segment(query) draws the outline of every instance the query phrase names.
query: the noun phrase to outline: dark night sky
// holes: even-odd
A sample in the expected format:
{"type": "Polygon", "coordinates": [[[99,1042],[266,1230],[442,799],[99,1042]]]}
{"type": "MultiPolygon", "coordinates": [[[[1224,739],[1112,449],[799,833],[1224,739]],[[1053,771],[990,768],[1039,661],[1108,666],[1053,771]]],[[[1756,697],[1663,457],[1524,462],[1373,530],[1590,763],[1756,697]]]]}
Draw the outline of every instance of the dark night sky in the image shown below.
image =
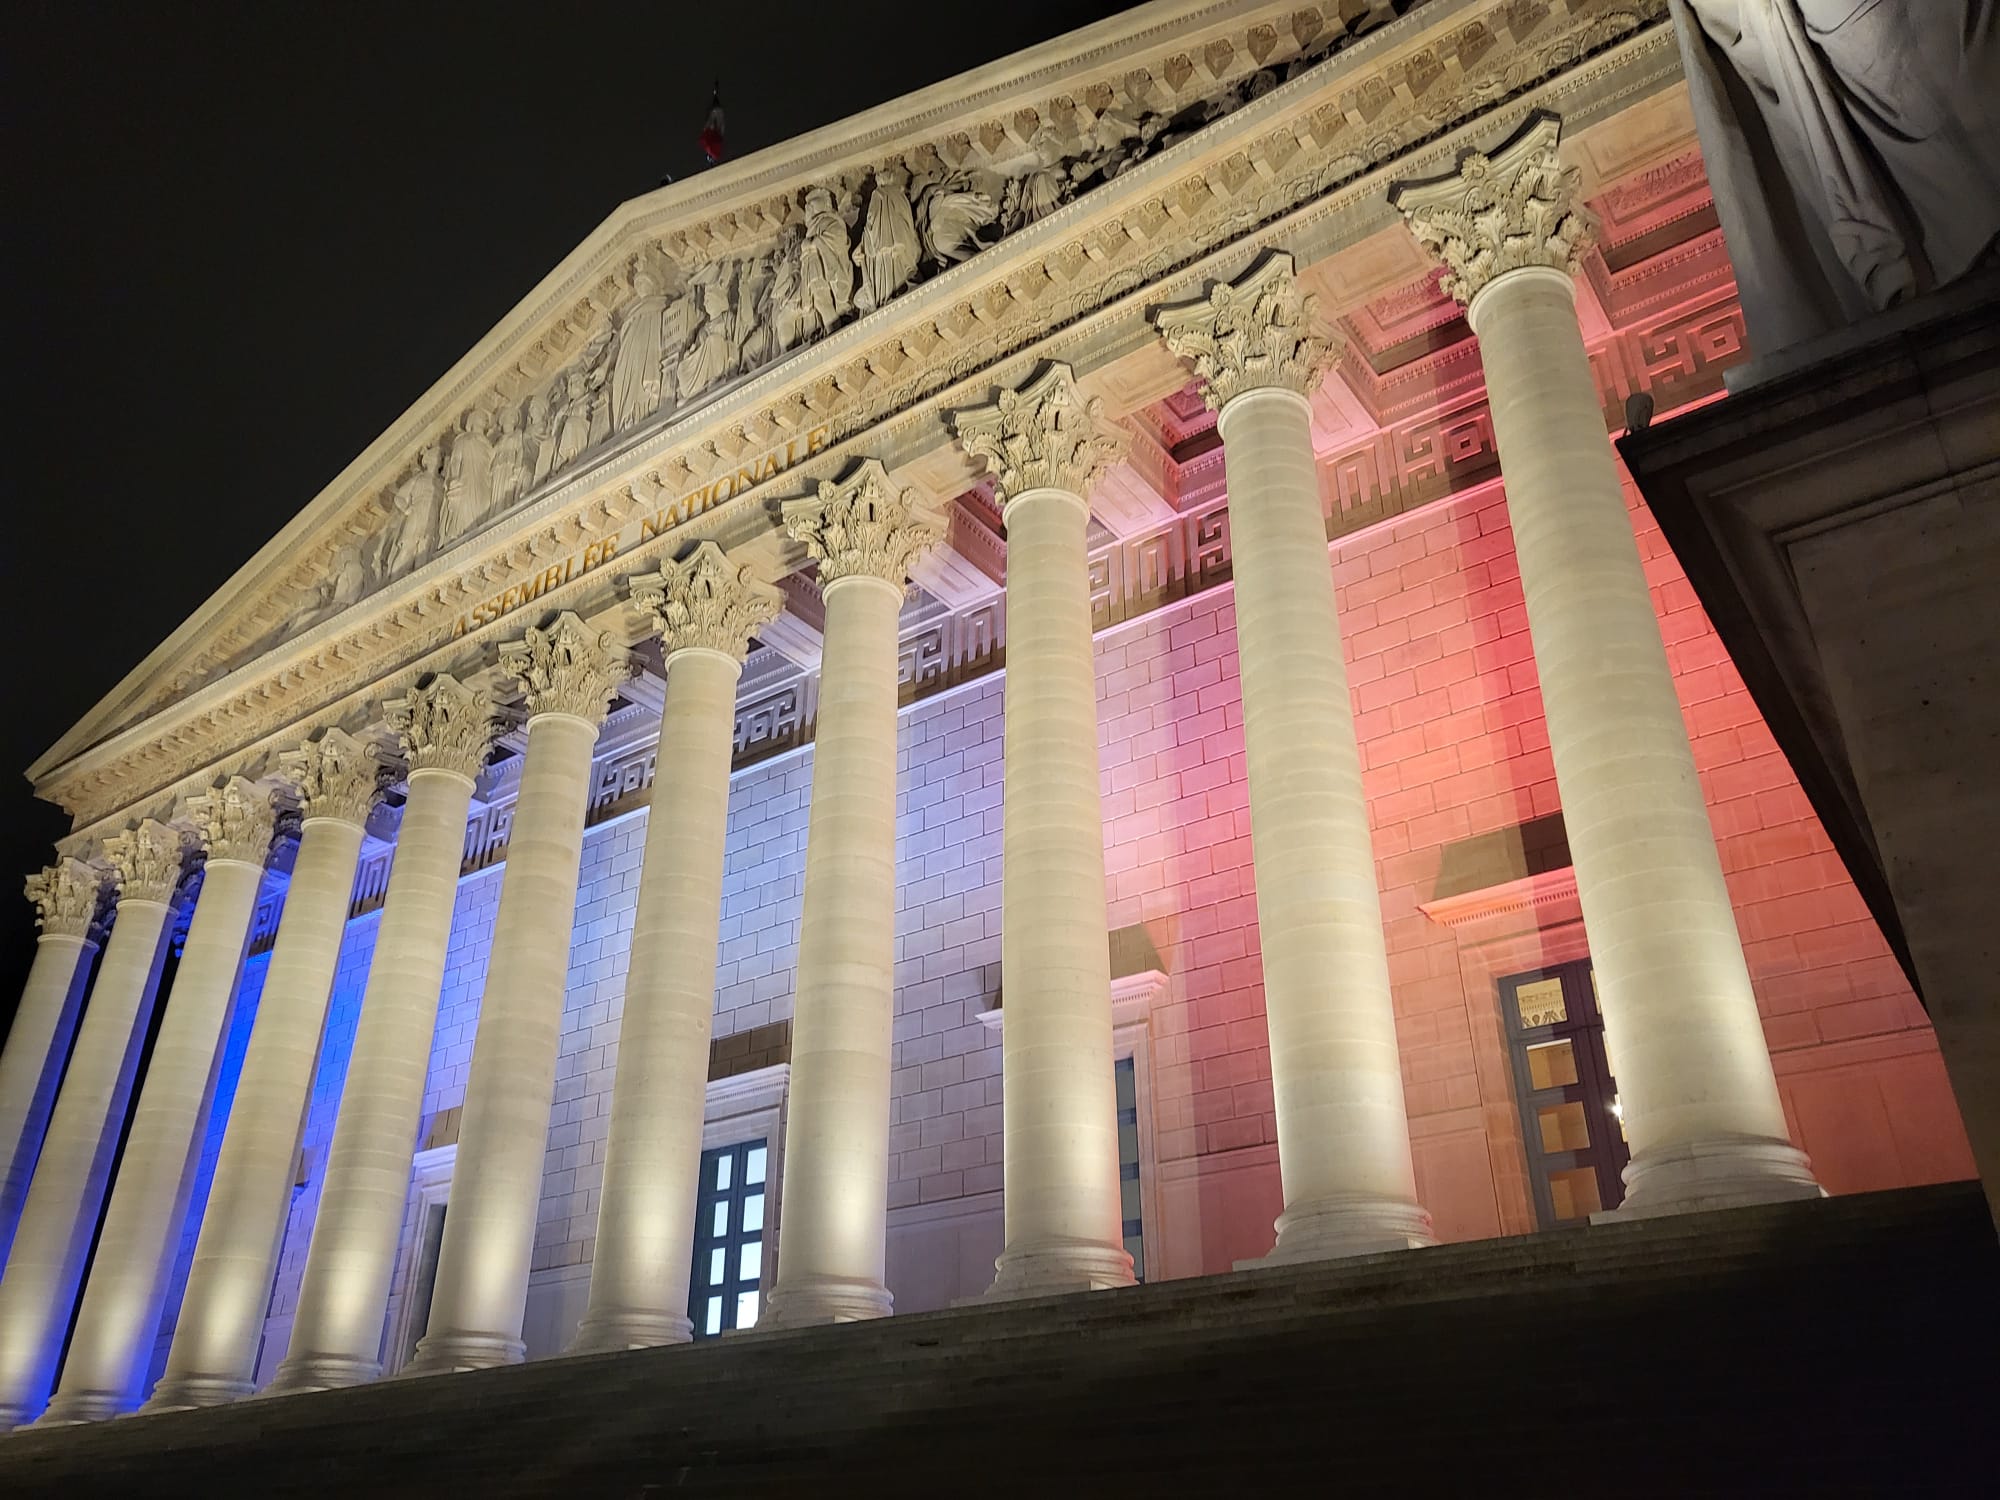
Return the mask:
{"type": "Polygon", "coordinates": [[[1005,5],[660,2],[641,7],[344,4],[336,8],[18,4],[10,12],[3,84],[13,367],[3,569],[12,636],[1,737],[0,1026],[11,1014],[33,945],[32,909],[17,895],[22,876],[46,863],[65,817],[32,797],[20,773],[180,623],[622,201],[701,169],[695,141],[715,78],[722,80],[732,157],[783,140],[1115,12],[1105,0],[1011,0],[1005,5]]]}

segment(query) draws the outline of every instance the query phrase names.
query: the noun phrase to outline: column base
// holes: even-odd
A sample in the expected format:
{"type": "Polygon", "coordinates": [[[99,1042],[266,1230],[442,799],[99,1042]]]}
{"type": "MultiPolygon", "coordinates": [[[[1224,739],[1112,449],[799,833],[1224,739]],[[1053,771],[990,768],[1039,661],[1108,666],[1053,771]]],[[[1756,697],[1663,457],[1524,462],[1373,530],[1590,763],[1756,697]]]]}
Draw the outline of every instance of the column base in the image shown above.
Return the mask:
{"type": "Polygon", "coordinates": [[[1785,1141],[1755,1136],[1712,1137],[1640,1153],[1623,1170],[1626,1195],[1619,1208],[1592,1217],[1593,1221],[1626,1219],[1826,1197],[1813,1174],[1807,1156],[1785,1141]]]}
{"type": "Polygon", "coordinates": [[[585,1316],[564,1354],[570,1356],[598,1354],[689,1342],[692,1338],[692,1323],[688,1317],[653,1311],[621,1310],[585,1316]]]}
{"type": "Polygon", "coordinates": [[[1009,1245],[996,1261],[996,1276],[988,1291],[968,1302],[1003,1301],[1128,1287],[1134,1284],[1131,1256],[1119,1246],[1094,1240],[1052,1236],[1009,1245]]]}
{"type": "Polygon", "coordinates": [[[306,1354],[299,1356],[289,1356],[282,1362],[270,1383],[257,1393],[260,1398],[301,1394],[368,1384],[380,1378],[382,1372],[380,1362],[334,1354],[306,1354]]]}
{"type": "Polygon", "coordinates": [[[249,1396],[254,1388],[250,1381],[220,1376],[195,1375],[175,1376],[170,1374],[162,1378],[150,1397],[139,1409],[139,1415],[200,1409],[231,1403],[249,1396]]]}
{"type": "Polygon", "coordinates": [[[96,1391],[65,1393],[59,1391],[44,1412],[30,1425],[37,1429],[87,1424],[109,1420],[130,1411],[129,1398],[119,1393],[96,1391]]]}
{"type": "Polygon", "coordinates": [[[1287,1207],[1275,1223],[1277,1239],[1273,1250],[1264,1257],[1235,1263],[1236,1270],[1293,1265],[1354,1256],[1429,1247],[1436,1243],[1429,1214],[1415,1202],[1355,1194],[1333,1195],[1287,1207]]]}
{"type": "Polygon", "coordinates": [[[420,1341],[413,1357],[397,1374],[398,1379],[493,1368],[523,1363],[526,1347],[522,1340],[498,1335],[451,1331],[441,1334],[426,1334],[420,1341]]]}
{"type": "Polygon", "coordinates": [[[882,1284],[869,1280],[823,1276],[805,1276],[782,1282],[772,1292],[764,1312],[757,1324],[758,1331],[814,1327],[890,1316],[893,1297],[882,1284]]]}

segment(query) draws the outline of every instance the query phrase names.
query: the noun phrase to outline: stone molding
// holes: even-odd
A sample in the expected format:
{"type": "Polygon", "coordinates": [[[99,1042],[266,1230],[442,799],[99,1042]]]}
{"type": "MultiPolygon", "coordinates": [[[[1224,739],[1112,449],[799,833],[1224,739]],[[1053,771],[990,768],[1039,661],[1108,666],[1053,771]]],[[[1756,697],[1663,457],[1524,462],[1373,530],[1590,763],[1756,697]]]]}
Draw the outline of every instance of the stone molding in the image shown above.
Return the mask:
{"type": "Polygon", "coordinates": [[[26,878],[25,896],[35,907],[37,924],[43,935],[87,939],[105,898],[106,878],[103,869],[75,858],[66,857],[26,878]]]}
{"type": "Polygon", "coordinates": [[[1123,451],[1122,436],[1105,421],[1103,399],[1081,395],[1070,366],[1057,361],[1020,388],[1000,388],[993,404],[954,412],[950,418],[962,447],[995,478],[996,499],[1000,504],[1029,490],[1048,487],[1086,498],[1097,481],[1123,451]]]}
{"type": "Polygon", "coordinates": [[[189,801],[189,810],[209,859],[237,861],[262,866],[269,853],[275,829],[275,812],[270,789],[235,775],[218,787],[189,801]]]}
{"type": "Polygon", "coordinates": [[[842,481],[821,481],[816,498],[788,502],[781,508],[784,527],[818,564],[821,588],[846,577],[875,577],[905,588],[913,562],[943,539],[944,519],[935,506],[926,504],[914,489],[896,487],[878,459],[867,459],[842,481]]]}
{"type": "Polygon", "coordinates": [[[1404,217],[1424,250],[1446,267],[1441,288],[1466,306],[1496,278],[1514,270],[1541,265],[1575,277],[1597,232],[1594,219],[1580,205],[1581,170],[1564,164],[1557,150],[1562,128],[1560,116],[1539,110],[1492,153],[1466,152],[1454,173],[1421,181],[1398,183],[1390,191],[1390,202],[1404,217]]]}
{"type": "Polygon", "coordinates": [[[297,788],[305,818],[329,817],[364,827],[381,791],[386,774],[373,746],[335,727],[279,757],[283,776],[297,788]]]}
{"type": "Polygon", "coordinates": [[[522,639],[501,648],[502,669],[522,681],[531,715],[562,714],[600,726],[618,689],[631,675],[631,661],[608,631],[591,629],[574,612],[564,611],[547,629],[530,627],[522,639]]]}
{"type": "Polygon", "coordinates": [[[492,744],[495,714],[491,699],[482,691],[467,687],[456,678],[442,673],[425,686],[412,688],[406,697],[385,704],[389,727],[398,736],[409,770],[443,769],[475,781],[484,767],[492,744]]]}
{"type": "Polygon", "coordinates": [[[1204,398],[1217,411],[1243,392],[1263,388],[1287,389],[1303,396],[1316,391],[1341,354],[1340,344],[1318,327],[1316,295],[1301,292],[1292,255],[1277,252],[1266,255],[1238,281],[1217,283],[1204,299],[1160,310],[1154,321],[1169,351],[1191,364],[1204,398]]]}
{"type": "Polygon", "coordinates": [[[725,654],[741,664],[747,655],[750,639],[782,612],[786,599],[777,587],[759,578],[750,566],[735,567],[715,543],[705,540],[684,561],[664,563],[658,572],[628,580],[630,602],[653,622],[660,635],[663,656],[668,659],[681,650],[705,649],[725,654]]]}
{"type": "Polygon", "coordinates": [[[169,903],[179,889],[191,842],[184,828],[148,817],[132,828],[105,840],[105,854],[112,867],[119,899],[169,903]]]}

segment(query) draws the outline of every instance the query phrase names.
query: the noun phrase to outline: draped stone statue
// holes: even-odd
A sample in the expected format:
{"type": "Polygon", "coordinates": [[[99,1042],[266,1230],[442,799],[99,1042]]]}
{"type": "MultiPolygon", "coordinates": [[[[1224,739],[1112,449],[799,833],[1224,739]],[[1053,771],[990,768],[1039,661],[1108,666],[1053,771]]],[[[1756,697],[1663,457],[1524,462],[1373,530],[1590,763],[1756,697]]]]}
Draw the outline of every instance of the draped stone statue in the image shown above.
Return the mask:
{"type": "Polygon", "coordinates": [[[704,268],[693,278],[700,295],[703,318],[692,344],[679,362],[676,391],[681,401],[687,401],[737,372],[741,337],[734,295],[737,266],[733,263],[717,263],[704,268]]]}
{"type": "Polygon", "coordinates": [[[619,331],[610,376],[610,422],[614,431],[624,432],[638,426],[659,411],[663,397],[662,376],[664,323],[668,300],[654,274],[641,262],[634,265],[629,284],[636,300],[629,305],[619,331]]]}
{"type": "Polygon", "coordinates": [[[476,407],[466,414],[462,431],[455,436],[444,470],[443,518],[440,541],[447,544],[463,536],[486,519],[491,499],[491,472],[492,450],[488,437],[492,423],[486,411],[476,407]]]}
{"type": "Polygon", "coordinates": [[[906,186],[907,176],[893,165],[878,171],[867,209],[860,245],[853,252],[853,260],[860,270],[860,286],[854,297],[855,304],[864,314],[885,303],[907,283],[917,267],[921,247],[906,186]]]}
{"type": "Polygon", "coordinates": [[[776,351],[788,350],[803,340],[806,335],[809,314],[800,275],[801,235],[795,230],[787,234],[773,254],[773,277],[769,296],[771,334],[776,351]]]}
{"type": "Polygon", "coordinates": [[[518,408],[510,405],[501,410],[499,417],[499,433],[493,444],[490,466],[491,506],[495,513],[503,512],[514,504],[527,489],[532,467],[527,438],[521,429],[521,415],[518,408]]]}
{"type": "Polygon", "coordinates": [[[409,571],[433,551],[438,539],[444,485],[439,472],[443,453],[434,443],[421,450],[417,467],[396,490],[392,504],[398,520],[383,566],[384,575],[394,575],[409,571]]]}
{"type": "Polygon", "coordinates": [[[546,394],[538,393],[530,396],[525,404],[523,423],[523,445],[524,465],[530,477],[528,488],[532,488],[548,476],[552,469],[554,457],[553,426],[550,400],[546,394]]]}
{"type": "Polygon", "coordinates": [[[1701,146],[1754,347],[1764,355],[1859,319],[1961,276],[1989,255],[2000,232],[2000,16],[1994,0],[1671,0],[1701,146]]]}
{"type": "Polygon", "coordinates": [[[592,396],[587,368],[581,365],[573,368],[562,378],[552,440],[548,452],[548,473],[552,474],[563,469],[589,446],[592,396]]]}
{"type": "Polygon", "coordinates": [[[776,355],[778,347],[772,314],[776,254],[768,253],[745,261],[742,266],[737,299],[740,326],[739,365],[744,371],[757,369],[776,355]]]}
{"type": "Polygon", "coordinates": [[[854,267],[850,262],[848,226],[828,189],[816,186],[807,190],[804,200],[805,219],[799,253],[799,274],[802,315],[801,339],[810,339],[830,329],[853,308],[854,267]]]}
{"type": "Polygon", "coordinates": [[[922,229],[923,245],[939,264],[950,264],[965,259],[981,247],[977,237],[998,218],[998,208],[990,195],[974,187],[968,175],[956,171],[935,182],[927,183],[917,194],[916,215],[922,229]]]}

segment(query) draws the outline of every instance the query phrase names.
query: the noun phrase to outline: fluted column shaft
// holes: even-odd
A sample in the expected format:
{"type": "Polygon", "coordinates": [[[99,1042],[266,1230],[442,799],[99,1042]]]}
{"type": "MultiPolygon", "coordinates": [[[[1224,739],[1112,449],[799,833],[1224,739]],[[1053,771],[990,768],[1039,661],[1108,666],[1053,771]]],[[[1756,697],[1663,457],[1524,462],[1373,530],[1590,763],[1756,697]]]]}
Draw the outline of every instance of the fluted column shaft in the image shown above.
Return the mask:
{"type": "Polygon", "coordinates": [[[473,777],[462,769],[437,766],[412,770],[383,909],[285,1360],[269,1388],[273,1393],[357,1384],[378,1376],[387,1301],[403,1220],[462,859],[473,777]]]}
{"type": "Polygon", "coordinates": [[[784,1222],[778,1281],[762,1326],[784,1327],[887,1315],[892,1301],[884,1283],[894,950],[898,618],[904,589],[884,578],[856,574],[826,585],[824,642],[796,978],[787,1134],[782,1183],[784,1222]]]}
{"type": "Polygon", "coordinates": [[[1575,313],[1573,281],[1561,270],[1533,266],[1499,276],[1474,298],[1468,315],[1479,341],[1558,786],[1632,1159],[1626,1170],[1628,1210],[1666,1212],[1819,1194],[1804,1157],[1792,1148],[1714,837],[1575,313]]]}
{"type": "Polygon", "coordinates": [[[687,648],[668,657],[666,698],[653,792],[621,1025],[588,1306],[571,1352],[582,1353],[683,1341],[691,1336],[688,1303],[714,996],[738,662],[723,651],[687,648]]]}
{"type": "Polygon", "coordinates": [[[294,1189],[294,1163],[350,904],[364,828],[353,816],[309,816],[304,822],[279,929],[212,1183],[164,1375],[146,1410],[169,1410],[214,1404],[250,1394],[278,1255],[294,1189]]]}
{"type": "Polygon", "coordinates": [[[37,1417],[47,1400],[101,1206],[153,1000],[169,909],[167,900],[125,897],[119,903],[115,924],[88,1000],[0,1285],[0,1430],[37,1417]]]}
{"type": "Polygon", "coordinates": [[[216,1071],[263,875],[262,860],[211,855],[142,1085],[54,1400],[42,1420],[45,1424],[98,1420],[132,1409],[138,1403],[157,1334],[170,1251],[187,1205],[197,1145],[205,1131],[216,1071]]]}
{"type": "Polygon", "coordinates": [[[0,1266],[4,1266],[35,1168],[80,1006],[82,982],[94,945],[81,933],[44,931],[41,936],[0,1060],[0,1151],[5,1153],[0,1180],[0,1266]]]}

